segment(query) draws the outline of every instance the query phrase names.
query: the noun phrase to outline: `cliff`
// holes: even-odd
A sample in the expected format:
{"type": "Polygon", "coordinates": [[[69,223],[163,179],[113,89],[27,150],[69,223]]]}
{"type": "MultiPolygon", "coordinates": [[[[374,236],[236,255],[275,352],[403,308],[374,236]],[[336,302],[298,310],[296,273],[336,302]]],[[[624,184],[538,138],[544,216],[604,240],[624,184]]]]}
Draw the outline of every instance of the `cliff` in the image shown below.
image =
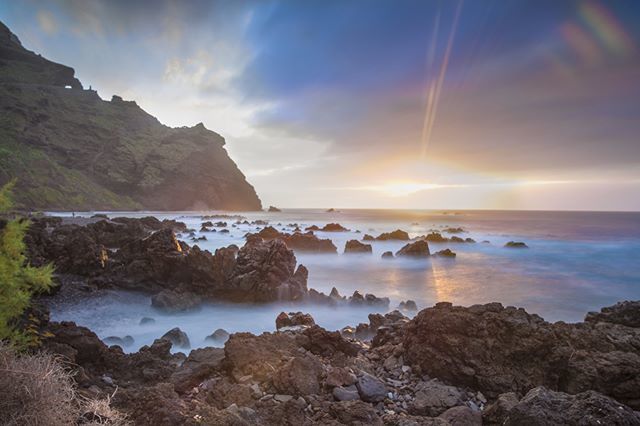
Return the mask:
{"type": "Polygon", "coordinates": [[[17,177],[15,196],[18,207],[26,209],[73,210],[147,209],[162,210],[224,209],[231,210],[261,210],[261,203],[255,191],[224,149],[224,138],[200,124],[193,127],[171,128],[164,125],[133,102],[128,102],[115,95],[110,101],[103,101],[95,91],[83,89],[72,68],[52,62],[24,48],[16,36],[0,22],[0,185],[17,177]]]}

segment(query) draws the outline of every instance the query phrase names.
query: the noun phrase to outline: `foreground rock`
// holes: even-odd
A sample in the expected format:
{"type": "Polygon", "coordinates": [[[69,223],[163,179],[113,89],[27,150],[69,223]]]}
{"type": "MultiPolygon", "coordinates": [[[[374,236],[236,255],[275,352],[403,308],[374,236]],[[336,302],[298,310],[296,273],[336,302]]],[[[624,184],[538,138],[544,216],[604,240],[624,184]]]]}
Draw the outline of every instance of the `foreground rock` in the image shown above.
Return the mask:
{"type": "Polygon", "coordinates": [[[414,367],[431,376],[440,378],[453,384],[477,389],[493,399],[503,392],[511,391],[523,394],[537,386],[545,386],[553,390],[575,393],[593,390],[612,397],[634,408],[640,407],[640,329],[604,322],[591,322],[575,324],[547,323],[540,317],[512,307],[505,308],[498,303],[468,307],[455,307],[448,303],[438,303],[435,307],[422,310],[407,326],[403,339],[406,360],[414,367]]]}
{"type": "MultiPolygon", "coordinates": [[[[133,354],[124,354],[118,346],[108,348],[90,331],[72,323],[46,324],[45,348],[71,359],[82,394],[115,395],[112,401],[134,424],[149,425],[213,424],[314,425],[362,424],[383,425],[571,425],[585,424],[640,425],[639,414],[619,400],[590,389],[581,392],[570,379],[575,377],[573,359],[562,361],[554,355],[557,342],[568,338],[578,363],[582,362],[590,344],[613,345],[625,334],[628,352],[619,352],[616,358],[591,358],[589,364],[591,381],[579,381],[586,386],[600,387],[610,379],[608,374],[616,362],[629,362],[628,353],[637,353],[634,328],[612,323],[550,324],[523,311],[494,304],[462,308],[442,304],[422,311],[413,321],[398,312],[370,315],[368,326],[374,335],[370,344],[355,341],[316,326],[262,334],[238,333],[231,335],[224,349],[208,348],[193,350],[188,356],[170,353],[171,342],[161,339],[133,354]],[[547,387],[527,386],[536,377],[551,377],[555,374],[567,379],[568,391],[551,390],[547,387]],[[495,394],[479,389],[494,380],[503,390],[495,394]],[[463,372],[473,385],[454,383],[445,376],[456,378],[463,372]],[[444,357],[452,360],[440,375],[428,365],[440,366],[444,357]],[[426,364],[414,363],[413,356],[429,352],[426,364]],[[535,376],[552,363],[556,370],[535,376]],[[487,377],[485,370],[489,364],[494,365],[492,377],[487,377]],[[459,332],[462,325],[469,328],[465,335],[459,332]],[[535,350],[534,339],[539,342],[540,350],[535,350]],[[434,339],[413,340],[428,336],[434,339]],[[612,340],[603,340],[603,334],[612,340]]],[[[634,380],[637,374],[629,370],[624,376],[613,376],[632,405],[636,387],[626,387],[625,380],[634,380]]]]}
{"type": "Polygon", "coordinates": [[[610,398],[593,391],[589,391],[573,395],[561,392],[555,392],[542,387],[537,387],[529,391],[519,402],[515,396],[511,396],[513,402],[509,403],[504,399],[489,406],[483,415],[483,424],[492,425],[505,425],[509,426],[526,425],[538,426],[557,425],[640,425],[640,414],[610,398]]]}
{"type": "Polygon", "coordinates": [[[640,301],[623,301],[625,302],[620,302],[613,306],[602,308],[600,312],[589,312],[585,318],[586,322],[596,323],[601,322],[624,325],[629,327],[640,328],[640,301]]]}

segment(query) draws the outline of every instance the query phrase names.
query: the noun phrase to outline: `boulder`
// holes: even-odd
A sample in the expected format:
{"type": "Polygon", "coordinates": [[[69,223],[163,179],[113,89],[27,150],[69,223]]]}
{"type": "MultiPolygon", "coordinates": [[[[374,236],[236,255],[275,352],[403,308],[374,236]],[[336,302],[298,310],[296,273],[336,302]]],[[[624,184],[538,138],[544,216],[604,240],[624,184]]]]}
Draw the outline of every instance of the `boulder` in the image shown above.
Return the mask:
{"type": "Polygon", "coordinates": [[[166,289],[151,297],[151,305],[155,308],[169,312],[179,312],[191,310],[198,308],[201,302],[201,298],[190,292],[178,292],[166,289]]]}
{"type": "Polygon", "coordinates": [[[332,394],[337,401],[347,401],[358,400],[360,399],[360,395],[356,386],[354,385],[350,385],[348,386],[341,386],[333,388],[332,394]]]}
{"type": "Polygon", "coordinates": [[[585,322],[595,323],[600,322],[618,324],[630,327],[640,328],[640,301],[623,301],[611,306],[602,308],[600,312],[589,312],[585,318],[585,322]]]}
{"type": "Polygon", "coordinates": [[[474,410],[467,406],[456,406],[451,408],[450,408],[440,415],[439,418],[447,421],[449,425],[464,426],[482,426],[483,424],[482,413],[478,410],[474,410]]]}
{"type": "Polygon", "coordinates": [[[511,408],[501,424],[506,426],[527,425],[537,426],[550,425],[640,425],[640,413],[634,411],[630,408],[610,398],[593,391],[589,391],[573,395],[561,392],[555,392],[543,387],[536,387],[528,392],[516,405],[511,408]]]}
{"type": "Polygon", "coordinates": [[[346,232],[350,230],[337,223],[328,223],[320,229],[321,231],[328,232],[346,232]]]}
{"type": "Polygon", "coordinates": [[[360,349],[357,345],[348,341],[341,336],[339,332],[335,331],[328,331],[316,325],[314,325],[304,330],[303,334],[308,340],[302,343],[302,346],[306,349],[317,355],[328,356],[332,356],[339,353],[349,356],[356,356],[360,349]]]}
{"type": "Polygon", "coordinates": [[[181,393],[192,389],[198,385],[220,367],[224,356],[224,349],[208,347],[192,350],[184,361],[171,376],[170,380],[174,385],[177,392],[181,393]]]}
{"type": "Polygon", "coordinates": [[[358,379],[356,385],[359,393],[362,400],[368,402],[378,402],[384,400],[387,394],[387,390],[383,381],[372,375],[364,372],[358,379]]]}
{"type": "Polygon", "coordinates": [[[440,243],[450,242],[448,238],[444,237],[438,232],[432,232],[422,238],[425,240],[429,242],[440,243]]]}
{"type": "Polygon", "coordinates": [[[435,256],[441,257],[454,258],[456,257],[456,253],[447,248],[448,249],[441,250],[435,253],[435,256]]]}
{"type": "Polygon", "coordinates": [[[281,209],[278,208],[274,206],[271,206],[268,208],[268,212],[281,212],[281,209]]]}
{"type": "Polygon", "coordinates": [[[417,311],[417,306],[415,301],[411,300],[406,300],[408,301],[401,301],[398,307],[399,310],[410,311],[417,311]]]}
{"type": "Polygon", "coordinates": [[[221,344],[225,343],[228,339],[229,337],[229,333],[225,330],[220,328],[216,330],[212,333],[212,334],[206,337],[204,341],[209,342],[216,344],[221,344]]]}
{"type": "Polygon", "coordinates": [[[317,394],[320,392],[320,382],[319,378],[323,371],[323,367],[320,361],[313,355],[297,357],[291,359],[280,368],[274,372],[272,380],[275,388],[278,392],[296,396],[301,396],[317,394]]]}
{"type": "Polygon", "coordinates": [[[139,324],[142,325],[154,324],[157,321],[153,318],[148,317],[144,317],[140,320],[139,324]]]}
{"type": "Polygon", "coordinates": [[[315,322],[313,318],[310,314],[299,312],[288,312],[290,313],[281,312],[276,319],[276,329],[280,329],[286,327],[309,327],[315,325],[315,322]]]}
{"type": "Polygon", "coordinates": [[[398,230],[393,231],[388,233],[383,233],[376,237],[376,240],[384,241],[391,240],[400,240],[404,241],[409,240],[409,236],[407,232],[398,229],[398,230]]]}
{"type": "Polygon", "coordinates": [[[284,242],[277,240],[263,241],[252,243],[248,242],[238,253],[232,277],[219,292],[227,297],[241,301],[266,302],[281,300],[301,300],[307,292],[307,281],[308,271],[302,264],[296,268],[296,259],[292,251],[288,249],[284,242]]]}
{"type": "Polygon", "coordinates": [[[132,336],[128,335],[123,337],[113,336],[106,337],[103,341],[106,344],[110,346],[113,345],[117,345],[124,348],[124,347],[128,347],[134,344],[134,339],[132,336]]]}
{"type": "Polygon", "coordinates": [[[183,349],[187,349],[191,347],[190,342],[188,337],[186,333],[181,330],[181,329],[177,327],[170,330],[161,337],[161,339],[167,340],[172,343],[172,345],[178,348],[183,349]]]}
{"type": "Polygon", "coordinates": [[[375,237],[371,236],[373,235],[365,234],[362,239],[364,241],[375,241],[375,237]]]}
{"type": "Polygon", "coordinates": [[[415,393],[415,397],[409,409],[410,413],[416,415],[435,417],[443,413],[450,408],[463,404],[463,392],[457,388],[452,386],[446,385],[435,380],[421,383],[416,387],[419,390],[415,393]]]}
{"type": "Polygon", "coordinates": [[[407,326],[403,338],[404,358],[411,365],[432,377],[436,377],[458,386],[467,386],[492,398],[509,391],[523,394],[537,386],[545,386],[553,390],[575,393],[593,390],[612,397],[634,408],[640,408],[640,329],[606,323],[549,324],[538,316],[513,307],[504,308],[499,302],[468,307],[453,307],[450,303],[442,302],[420,312],[407,326]]]}
{"type": "Polygon", "coordinates": [[[504,247],[509,248],[528,248],[528,246],[523,242],[510,241],[506,243],[504,247]]]}
{"type": "Polygon", "coordinates": [[[423,240],[419,240],[412,243],[409,243],[402,247],[396,254],[396,256],[419,257],[429,257],[430,253],[429,247],[427,242],[423,240]]]}
{"type": "Polygon", "coordinates": [[[382,259],[393,259],[394,257],[393,252],[389,251],[385,251],[381,256],[382,259]]]}
{"type": "Polygon", "coordinates": [[[344,253],[372,253],[372,246],[369,244],[364,244],[356,240],[350,240],[345,243],[344,253]]]}

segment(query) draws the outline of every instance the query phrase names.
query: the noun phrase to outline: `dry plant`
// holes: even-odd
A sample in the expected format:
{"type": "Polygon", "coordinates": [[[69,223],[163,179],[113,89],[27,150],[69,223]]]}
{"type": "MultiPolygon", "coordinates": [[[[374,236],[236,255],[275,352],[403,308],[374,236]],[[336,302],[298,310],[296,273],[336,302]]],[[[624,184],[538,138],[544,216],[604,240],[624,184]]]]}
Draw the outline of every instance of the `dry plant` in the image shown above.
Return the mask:
{"type": "Polygon", "coordinates": [[[72,374],[57,357],[46,353],[24,354],[19,353],[9,346],[0,342],[0,424],[10,426],[63,426],[80,424],[91,425],[125,426],[130,424],[122,414],[110,407],[110,399],[96,400],[79,397],[76,393],[72,374]]]}

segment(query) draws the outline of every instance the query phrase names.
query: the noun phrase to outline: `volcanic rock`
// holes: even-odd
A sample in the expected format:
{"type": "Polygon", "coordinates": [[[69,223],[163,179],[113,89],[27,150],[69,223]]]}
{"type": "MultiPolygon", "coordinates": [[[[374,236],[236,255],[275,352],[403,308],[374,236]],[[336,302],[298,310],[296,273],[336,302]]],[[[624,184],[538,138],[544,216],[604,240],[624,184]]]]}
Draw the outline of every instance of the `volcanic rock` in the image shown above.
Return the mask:
{"type": "Polygon", "coordinates": [[[161,337],[161,339],[167,340],[171,342],[175,346],[182,349],[187,349],[191,347],[190,342],[188,337],[186,333],[181,330],[181,329],[177,327],[170,330],[161,337]]]}
{"type": "Polygon", "coordinates": [[[429,247],[427,242],[423,240],[419,240],[412,243],[409,243],[402,247],[396,254],[396,256],[419,257],[429,257],[430,253],[429,247]]]}
{"type": "Polygon", "coordinates": [[[348,240],[345,245],[344,253],[372,253],[372,246],[369,244],[364,244],[356,240],[348,240]]]}
{"type": "Polygon", "coordinates": [[[409,240],[409,236],[407,232],[398,229],[392,232],[379,234],[379,236],[374,239],[382,241],[393,240],[402,240],[404,241],[409,240]]]}

